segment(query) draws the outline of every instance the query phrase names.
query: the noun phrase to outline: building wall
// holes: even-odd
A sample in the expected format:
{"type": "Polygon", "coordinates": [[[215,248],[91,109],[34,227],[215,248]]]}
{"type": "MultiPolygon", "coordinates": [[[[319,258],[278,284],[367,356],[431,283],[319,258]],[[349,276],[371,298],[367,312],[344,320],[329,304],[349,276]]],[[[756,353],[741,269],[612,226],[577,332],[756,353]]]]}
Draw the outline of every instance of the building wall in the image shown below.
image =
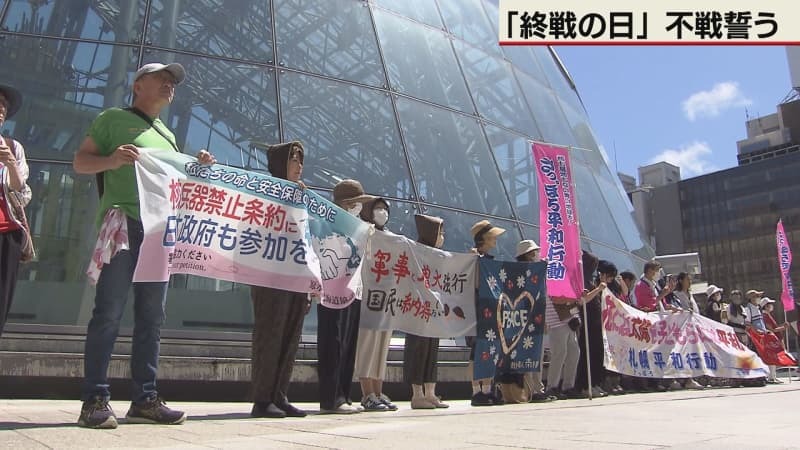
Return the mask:
{"type": "MultiPolygon", "coordinates": [[[[800,252],[800,180],[796,175],[800,169],[800,154],[794,153],[682,181],[679,188],[681,204],[685,251],[699,251],[705,277],[709,282],[722,287],[728,292],[733,289],[763,289],[769,297],[780,298],[781,280],[778,265],[775,232],[777,220],[782,218],[793,252],[800,252]]],[[[792,270],[793,281],[798,282],[798,267],[796,263],[792,270]]]]}
{"type": "MultiPolygon", "coordinates": [[[[360,180],[368,192],[389,198],[392,208],[389,230],[414,236],[413,214],[420,211],[445,218],[447,250],[463,252],[471,248],[470,225],[485,217],[509,231],[498,240],[498,257],[511,259],[516,243],[523,238],[539,239],[537,190],[530,141],[542,141],[571,147],[584,247],[628,269],[654,255],[637,230],[628,201],[599,150],[577,91],[552,50],[544,47],[501,48],[497,43],[497,8],[494,2],[437,0],[396,1],[331,0],[312,2],[289,0],[223,2],[208,0],[52,0],[47,2],[0,0],[1,81],[19,88],[25,97],[21,111],[2,128],[27,146],[34,200],[27,208],[40,257],[23,268],[10,319],[9,330],[42,325],[83,329],[92,312],[94,291],[84,276],[95,237],[94,216],[98,200],[93,178],[76,175],[70,164],[93,119],[105,108],[128,104],[134,70],[147,61],[178,62],[187,67],[188,80],[177,88],[175,102],[160,116],[175,132],[179,145],[190,155],[206,147],[224,164],[266,172],[261,144],[300,139],[307,148],[304,182],[327,196],[336,182],[347,177],[360,180]]],[[[165,333],[233,333],[237,339],[248,340],[252,321],[248,287],[226,282],[180,275],[171,279],[165,333]]],[[[129,333],[132,322],[130,307],[123,318],[123,333],[129,333]]],[[[316,320],[312,309],[304,332],[314,334],[316,320]]]]}

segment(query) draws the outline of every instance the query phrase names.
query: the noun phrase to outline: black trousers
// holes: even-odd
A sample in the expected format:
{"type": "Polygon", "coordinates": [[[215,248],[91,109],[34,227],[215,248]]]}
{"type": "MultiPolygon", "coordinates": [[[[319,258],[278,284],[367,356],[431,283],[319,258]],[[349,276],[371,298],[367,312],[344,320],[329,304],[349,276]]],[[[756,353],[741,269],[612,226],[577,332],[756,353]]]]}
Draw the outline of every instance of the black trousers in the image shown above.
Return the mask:
{"type": "Polygon", "coordinates": [[[317,331],[318,368],[320,408],[324,410],[333,410],[345,403],[350,404],[351,400],[350,395],[354,371],[361,301],[355,301],[344,309],[333,309],[317,305],[318,326],[317,331]]]}
{"type": "Polygon", "coordinates": [[[254,326],[252,338],[252,376],[253,398],[254,402],[273,403],[282,403],[286,401],[296,354],[299,345],[306,309],[308,294],[263,287],[251,286],[251,296],[254,314],[254,326]]]}
{"type": "Polygon", "coordinates": [[[22,235],[22,230],[15,230],[4,233],[0,233],[0,336],[1,336],[9,314],[17,281],[21,255],[22,235]]]}
{"type": "Polygon", "coordinates": [[[587,315],[583,318],[583,312],[581,309],[582,320],[585,320],[588,326],[589,354],[589,366],[587,371],[586,354],[586,340],[584,336],[584,327],[580,327],[579,344],[581,354],[576,375],[575,388],[583,390],[588,388],[588,369],[591,373],[592,385],[597,386],[601,385],[605,381],[604,356],[604,350],[602,328],[602,309],[599,296],[586,304],[587,315]]]}
{"type": "Polygon", "coordinates": [[[427,383],[435,383],[437,380],[437,370],[439,339],[419,336],[411,334],[407,334],[405,338],[404,359],[404,378],[406,383],[420,385],[427,383]]]}

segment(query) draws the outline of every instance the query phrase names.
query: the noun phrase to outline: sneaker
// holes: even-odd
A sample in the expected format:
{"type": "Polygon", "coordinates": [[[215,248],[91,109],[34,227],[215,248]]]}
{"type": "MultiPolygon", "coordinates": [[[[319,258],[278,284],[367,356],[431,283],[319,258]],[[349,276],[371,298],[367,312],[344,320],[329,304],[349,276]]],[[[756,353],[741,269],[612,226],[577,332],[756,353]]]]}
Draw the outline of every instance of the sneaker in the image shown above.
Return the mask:
{"type": "Polygon", "coordinates": [[[138,423],[155,424],[174,425],[183,424],[188,416],[182,411],[173,410],[167,407],[165,402],[160,397],[153,399],[140,402],[132,402],[128,411],[126,417],[128,423],[138,423]]]}
{"type": "Polygon", "coordinates": [[[419,396],[417,397],[413,397],[410,403],[411,409],[434,409],[437,407],[430,401],[424,397],[419,396]]]}
{"type": "Polygon", "coordinates": [[[530,402],[533,403],[542,403],[551,402],[555,399],[550,396],[544,393],[537,393],[539,392],[532,394],[530,402]]]}
{"type": "Polygon", "coordinates": [[[702,390],[706,387],[702,385],[693,379],[690,379],[685,382],[684,388],[690,390],[702,390]]]}
{"type": "Polygon", "coordinates": [[[284,410],[278,407],[272,402],[255,402],[251,411],[251,417],[256,418],[284,418],[288,415],[284,410]]]}
{"type": "Polygon", "coordinates": [[[388,409],[390,411],[397,411],[398,407],[393,403],[389,397],[382,393],[378,398],[388,409]]]}
{"type": "Polygon", "coordinates": [[[673,380],[671,384],[669,385],[668,390],[673,391],[675,391],[683,389],[683,387],[678,380],[673,380]]]}
{"type": "Polygon", "coordinates": [[[768,379],[767,382],[769,384],[782,384],[784,383],[780,380],[776,378],[774,379],[768,379]]]}
{"type": "Polygon", "coordinates": [[[366,399],[361,402],[361,404],[364,408],[365,412],[384,412],[389,410],[387,406],[376,397],[375,394],[370,394],[366,399]]]}
{"type": "Polygon", "coordinates": [[[286,400],[282,401],[284,402],[274,404],[276,407],[284,412],[286,417],[292,417],[299,418],[306,417],[307,413],[291,404],[286,400]]]}
{"type": "Polygon", "coordinates": [[[360,412],[358,408],[344,402],[343,404],[334,409],[321,409],[319,414],[340,414],[344,415],[351,414],[355,414],[360,412]]]}
{"type": "Polygon", "coordinates": [[[565,400],[568,398],[566,394],[560,390],[555,388],[552,388],[546,391],[546,395],[551,398],[558,400],[565,400]]]}
{"type": "Polygon", "coordinates": [[[482,392],[478,392],[472,396],[471,401],[471,406],[493,406],[494,404],[489,395],[482,392]]]}
{"type": "Polygon", "coordinates": [[[94,398],[83,403],[77,424],[81,427],[97,429],[113,429],[117,428],[118,424],[116,417],[107,400],[98,397],[94,398]]]}

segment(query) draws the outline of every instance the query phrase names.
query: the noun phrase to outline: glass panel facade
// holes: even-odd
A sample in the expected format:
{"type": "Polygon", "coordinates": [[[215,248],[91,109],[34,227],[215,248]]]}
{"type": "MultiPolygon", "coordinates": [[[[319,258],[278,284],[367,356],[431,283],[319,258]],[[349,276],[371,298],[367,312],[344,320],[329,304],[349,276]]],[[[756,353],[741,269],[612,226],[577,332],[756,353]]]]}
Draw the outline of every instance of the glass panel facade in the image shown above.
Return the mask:
{"type": "Polygon", "coordinates": [[[374,10],[373,14],[392,89],[399,92],[473,114],[474,109],[456,59],[450,40],[446,34],[396,16],[380,10],[374,10]]]}
{"type": "MultiPolygon", "coordinates": [[[[509,230],[498,240],[497,258],[510,259],[521,236],[538,240],[538,198],[529,139],[590,149],[573,151],[584,244],[621,265],[653,251],[643,243],[630,219],[626,198],[612,188],[617,184],[601,155],[576,93],[547,47],[501,49],[497,44],[496,3],[477,0],[416,0],[405,2],[345,0],[255,0],[249,1],[189,0],[11,0],[4,2],[0,47],[6,62],[0,66],[0,80],[23,91],[23,107],[0,131],[21,141],[27,150],[34,199],[27,209],[40,257],[22,268],[9,327],[45,324],[84,328],[93,309],[94,291],[83,275],[97,234],[93,221],[98,199],[92,177],[76,176],[70,163],[94,117],[105,108],[128,105],[135,69],[145,62],[179,62],[187,68],[188,80],[177,88],[174,102],[160,114],[187,154],[207,147],[225,164],[266,172],[264,145],[299,138],[308,148],[304,181],[328,198],[335,183],[344,178],[360,179],[369,193],[386,196],[392,205],[388,230],[417,238],[413,215],[419,211],[445,218],[447,250],[465,252],[473,246],[469,228],[484,217],[509,230]]],[[[750,230],[757,226],[774,226],[774,218],[760,210],[764,204],[792,204],[791,178],[798,170],[773,167],[765,172],[774,189],[769,198],[747,195],[752,186],[740,180],[730,186],[719,184],[701,197],[691,197],[686,220],[699,224],[713,214],[721,223],[687,230],[693,236],[708,236],[729,230],[742,236],[736,245],[707,245],[695,239],[691,244],[718,257],[733,248],[759,255],[759,260],[740,265],[742,272],[768,266],[774,254],[754,251],[763,239],[750,230]],[[742,220],[736,221],[724,211],[735,207],[742,220]]],[[[210,331],[226,331],[235,339],[248,340],[252,321],[248,286],[178,274],[170,279],[165,334],[188,331],[204,337],[210,331]]],[[[305,320],[304,334],[315,334],[316,322],[314,310],[305,320]]],[[[130,305],[123,318],[123,334],[129,333],[132,320],[130,305]]]]}
{"type": "Polygon", "coordinates": [[[471,92],[480,116],[496,122],[503,126],[517,130],[525,134],[535,136],[539,135],[539,131],[525,103],[522,92],[513,76],[511,65],[503,60],[462,42],[455,42],[455,48],[465,74],[471,92]]]}
{"type": "Polygon", "coordinates": [[[304,177],[310,185],[332,188],[340,180],[350,178],[359,180],[368,192],[393,197],[408,198],[413,194],[408,167],[403,153],[398,129],[388,93],[319,78],[292,73],[285,73],[280,76],[282,109],[287,140],[298,140],[303,141],[307,152],[304,168],[304,177]]]}
{"type": "Polygon", "coordinates": [[[279,53],[279,65],[372,85],[386,87],[386,79],[383,69],[369,10],[366,3],[349,0],[275,0],[276,28],[279,53]]]}
{"type": "Polygon", "coordinates": [[[554,92],[532,77],[522,72],[514,70],[524,93],[526,101],[533,114],[544,141],[556,144],[574,146],[577,142],[572,134],[571,129],[562,111],[554,92]]]}
{"type": "MultiPolygon", "coordinates": [[[[477,222],[486,218],[477,215],[440,208],[432,207],[423,207],[424,214],[440,217],[444,220],[445,238],[443,249],[454,252],[467,253],[474,247],[474,241],[471,234],[471,227],[477,222]]],[[[515,223],[508,221],[496,219],[489,219],[493,225],[506,229],[506,232],[499,236],[497,240],[497,248],[489,253],[500,259],[507,260],[513,260],[517,244],[521,238],[519,230],[515,223]]]]}
{"type": "Polygon", "coordinates": [[[499,56],[503,55],[498,44],[498,34],[494,22],[485,13],[481,0],[437,0],[448,31],[461,39],[483,48],[499,56]]]}
{"type": "Polygon", "coordinates": [[[511,210],[488,145],[477,121],[471,118],[408,99],[398,98],[397,105],[408,153],[421,200],[428,202],[506,217],[510,216],[511,210]]]}
{"type": "Polygon", "coordinates": [[[393,11],[401,15],[437,28],[443,28],[443,24],[435,1],[427,0],[407,0],[403,1],[389,0],[373,0],[375,4],[383,8],[393,11]]]}
{"type": "Polygon", "coordinates": [[[24,104],[17,114],[3,125],[3,129],[24,144],[28,157],[71,162],[74,153],[82,142],[92,120],[105,107],[124,105],[130,93],[129,73],[136,71],[138,53],[135,48],[123,46],[12,35],[0,39],[0,51],[4,55],[5,63],[0,65],[0,78],[6,84],[14,86],[24,93],[24,104]],[[36,68],[37,76],[31,76],[31,71],[19,69],[27,67],[36,68]]]}
{"type": "Polygon", "coordinates": [[[269,0],[247,1],[194,0],[152,0],[146,38],[148,45],[152,44],[157,46],[237,59],[261,62],[273,62],[272,25],[269,0]]]}
{"type": "Polygon", "coordinates": [[[14,32],[48,36],[128,43],[137,43],[141,41],[144,18],[144,0],[85,0],[81,1],[67,0],[35,1],[25,0],[12,0],[3,22],[3,29],[14,32]]]}
{"type": "Polygon", "coordinates": [[[201,149],[210,149],[220,163],[257,170],[266,170],[266,160],[264,155],[253,147],[253,143],[278,142],[278,127],[277,100],[274,71],[263,67],[183,54],[157,51],[147,51],[142,62],[178,62],[184,66],[188,74],[186,81],[177,88],[174,102],[161,116],[174,132],[179,143],[185,153],[195,154],[201,149]],[[221,78],[227,81],[220,83],[221,78]]]}
{"type": "Polygon", "coordinates": [[[539,217],[536,167],[534,163],[531,144],[528,138],[512,133],[497,127],[487,125],[485,128],[492,150],[514,210],[517,219],[530,223],[538,223],[539,217]]]}
{"type": "Polygon", "coordinates": [[[582,229],[589,238],[602,242],[609,243],[620,248],[624,248],[624,244],[612,214],[606,206],[604,197],[593,176],[590,167],[571,157],[572,166],[577,193],[577,205],[579,213],[579,219],[582,229]]]}

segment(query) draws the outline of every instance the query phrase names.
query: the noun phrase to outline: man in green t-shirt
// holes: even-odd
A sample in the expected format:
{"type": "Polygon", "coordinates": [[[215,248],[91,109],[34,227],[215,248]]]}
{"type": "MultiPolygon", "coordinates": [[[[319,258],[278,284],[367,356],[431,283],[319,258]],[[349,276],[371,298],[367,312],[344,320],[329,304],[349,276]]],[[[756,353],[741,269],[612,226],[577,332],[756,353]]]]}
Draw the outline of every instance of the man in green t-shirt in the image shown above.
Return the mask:
{"type": "MultiPolygon", "coordinates": [[[[98,188],[101,192],[100,206],[97,217],[98,226],[102,225],[109,210],[117,209],[126,215],[129,250],[120,250],[102,269],[97,284],[93,315],[88,325],[84,358],[84,380],[81,397],[83,402],[78,425],[91,428],[117,428],[116,416],[109,405],[110,394],[107,372],[130,287],[134,289],[134,326],[131,355],[131,371],[133,382],[132,404],[126,416],[128,423],[182,424],[186,418],[185,413],[168,408],[156,393],[156,380],[160,342],[160,330],[165,318],[167,282],[132,283],[132,278],[138,259],[143,236],[134,163],[138,158],[140,148],[155,148],[167,152],[178,151],[174,135],[158,117],[159,113],[173,101],[176,85],[185,80],[185,69],[179,64],[150,63],[141,67],[134,76],[132,108],[113,108],[103,111],[92,124],[73,161],[74,170],[80,174],[98,174],[98,188]]],[[[201,150],[196,157],[201,164],[213,164],[217,161],[207,150],[201,150]]]]}

